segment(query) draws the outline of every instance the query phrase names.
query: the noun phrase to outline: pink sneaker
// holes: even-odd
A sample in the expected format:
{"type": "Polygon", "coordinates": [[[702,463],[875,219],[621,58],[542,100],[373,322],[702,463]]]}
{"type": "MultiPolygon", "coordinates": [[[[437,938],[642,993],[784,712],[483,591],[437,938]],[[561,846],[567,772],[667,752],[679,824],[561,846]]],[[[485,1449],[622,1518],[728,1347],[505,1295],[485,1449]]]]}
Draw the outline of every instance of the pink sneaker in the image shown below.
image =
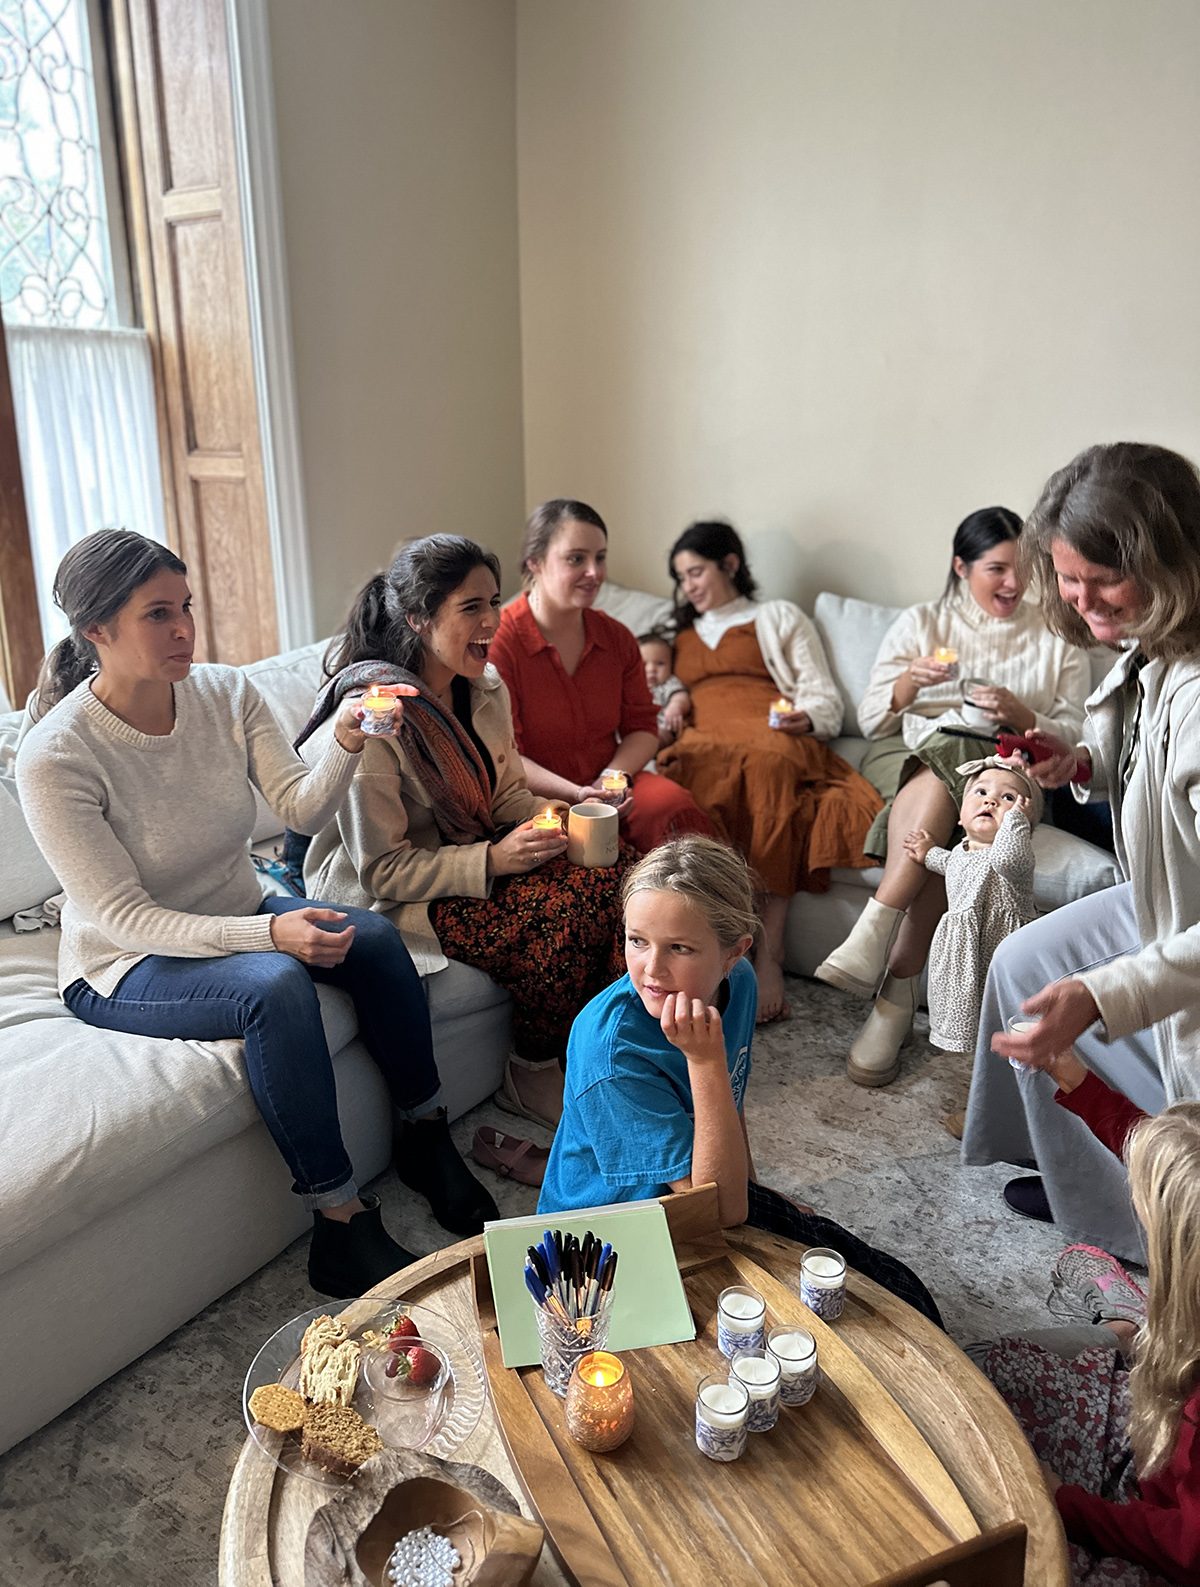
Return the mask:
{"type": "Polygon", "coordinates": [[[1083,1244],[1068,1246],[1061,1254],[1054,1265],[1048,1307],[1055,1315],[1085,1316],[1091,1321],[1124,1320],[1139,1326],[1146,1320],[1147,1295],[1116,1258],[1098,1248],[1083,1244]]]}

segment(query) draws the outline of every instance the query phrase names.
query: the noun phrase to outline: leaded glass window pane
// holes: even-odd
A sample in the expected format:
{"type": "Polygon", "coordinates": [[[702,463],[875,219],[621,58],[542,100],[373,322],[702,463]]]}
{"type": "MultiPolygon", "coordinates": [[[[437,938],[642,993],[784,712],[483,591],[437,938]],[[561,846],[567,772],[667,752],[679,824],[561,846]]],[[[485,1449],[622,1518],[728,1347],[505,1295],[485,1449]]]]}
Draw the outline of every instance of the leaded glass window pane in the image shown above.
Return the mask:
{"type": "Polygon", "coordinates": [[[105,207],[94,80],[85,0],[0,0],[0,307],[8,324],[89,329],[116,324],[110,237],[105,207]]]}

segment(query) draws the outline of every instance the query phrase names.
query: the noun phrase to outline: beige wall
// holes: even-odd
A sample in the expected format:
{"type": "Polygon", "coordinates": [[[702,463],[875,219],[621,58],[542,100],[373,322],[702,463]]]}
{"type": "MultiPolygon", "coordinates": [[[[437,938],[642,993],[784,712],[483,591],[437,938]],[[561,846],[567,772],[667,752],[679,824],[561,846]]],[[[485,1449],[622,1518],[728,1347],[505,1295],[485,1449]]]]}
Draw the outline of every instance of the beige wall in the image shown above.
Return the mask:
{"type": "Polygon", "coordinates": [[[327,632],[341,619],[353,592],[403,538],[436,531],[464,532],[488,542],[509,566],[523,518],[523,486],[515,135],[515,15],[512,0],[270,0],[269,16],[301,434],[318,631],[327,632]]]}
{"type": "Polygon", "coordinates": [[[518,0],[518,113],[527,500],[568,492],[592,501],[612,526],[614,577],[663,589],[665,547],[693,516],[727,513],[746,534],[763,584],[808,603],[821,587],[892,602],[929,598],[941,588],[953,526],[971,508],[998,501],[1026,512],[1047,474],[1087,443],[1121,437],[1153,439],[1200,455],[1200,93],[1200,6],[1178,0],[748,0],[518,0]]]}

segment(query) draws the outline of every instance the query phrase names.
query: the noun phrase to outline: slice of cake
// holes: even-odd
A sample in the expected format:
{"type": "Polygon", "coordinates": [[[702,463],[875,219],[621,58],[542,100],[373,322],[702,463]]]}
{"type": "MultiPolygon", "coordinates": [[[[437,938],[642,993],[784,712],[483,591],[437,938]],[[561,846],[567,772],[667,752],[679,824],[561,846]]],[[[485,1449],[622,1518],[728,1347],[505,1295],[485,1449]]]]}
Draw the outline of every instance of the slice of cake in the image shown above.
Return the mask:
{"type": "Polygon", "coordinates": [[[304,1399],[295,1391],[278,1384],[268,1384],[257,1387],[249,1400],[249,1410],[256,1422],[277,1432],[284,1433],[299,1431],[303,1424],[306,1410],[304,1399]]]}
{"type": "Polygon", "coordinates": [[[368,1459],[382,1451],[384,1446],[377,1432],[352,1408],[328,1404],[317,1404],[309,1407],[304,1418],[302,1450],[305,1457],[335,1475],[350,1476],[368,1459]]]}

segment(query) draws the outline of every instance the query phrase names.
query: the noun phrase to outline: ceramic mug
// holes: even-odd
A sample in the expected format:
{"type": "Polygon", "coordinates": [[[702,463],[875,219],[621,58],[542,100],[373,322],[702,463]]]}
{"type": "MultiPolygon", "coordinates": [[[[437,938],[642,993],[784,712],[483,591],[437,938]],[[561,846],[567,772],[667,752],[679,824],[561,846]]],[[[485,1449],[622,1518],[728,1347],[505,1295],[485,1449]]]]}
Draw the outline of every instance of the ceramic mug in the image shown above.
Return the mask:
{"type": "Polygon", "coordinates": [[[966,680],[963,685],[962,717],[967,726],[983,728],[991,733],[997,732],[997,725],[991,716],[973,702],[973,695],[976,689],[988,689],[998,687],[995,683],[985,678],[972,677],[966,680]]]}
{"type": "Polygon", "coordinates": [[[619,816],[615,808],[597,803],[587,802],[572,806],[569,813],[567,831],[567,858],[571,864],[592,868],[613,866],[617,863],[619,852],[619,816]]]}

